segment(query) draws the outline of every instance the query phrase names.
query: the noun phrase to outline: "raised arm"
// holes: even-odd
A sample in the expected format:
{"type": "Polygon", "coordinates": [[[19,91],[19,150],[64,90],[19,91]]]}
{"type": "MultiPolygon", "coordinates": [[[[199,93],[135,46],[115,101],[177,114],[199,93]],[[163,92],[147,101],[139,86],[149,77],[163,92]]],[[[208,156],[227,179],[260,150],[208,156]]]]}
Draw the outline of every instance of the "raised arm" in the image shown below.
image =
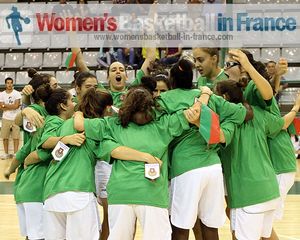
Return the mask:
{"type": "Polygon", "coordinates": [[[147,77],[148,74],[149,76],[149,69],[155,60],[156,58],[156,48],[146,48],[146,59],[144,61],[143,66],[142,64],[141,69],[147,77]]]}
{"type": "Polygon", "coordinates": [[[26,84],[22,90],[22,103],[28,106],[29,105],[31,104],[30,100],[30,96],[34,91],[34,90],[32,86],[28,84],[27,86],[26,84]]]}
{"type": "Polygon", "coordinates": [[[284,121],[284,125],[282,129],[287,129],[289,126],[293,121],[296,116],[296,115],[299,111],[300,105],[300,94],[298,94],[294,105],[290,112],[288,113],[284,116],[283,117],[284,121]]]}
{"type": "Polygon", "coordinates": [[[277,63],[275,71],[275,75],[274,75],[272,80],[274,84],[274,87],[276,94],[283,89],[280,89],[280,84],[282,76],[287,73],[288,67],[288,63],[286,59],[284,58],[280,58],[279,62],[277,63]]]}
{"type": "Polygon", "coordinates": [[[89,69],[86,64],[84,60],[82,52],[80,48],[72,48],[72,53],[75,53],[76,54],[76,58],[75,63],[78,70],[78,71],[83,72],[89,71],[89,69]]]}
{"type": "Polygon", "coordinates": [[[229,54],[232,55],[233,59],[239,62],[241,65],[249,75],[251,79],[252,79],[261,95],[264,100],[270,100],[273,96],[273,90],[270,84],[264,77],[260,75],[254,67],[249,61],[245,53],[244,54],[241,50],[235,49],[229,51],[229,54]]]}

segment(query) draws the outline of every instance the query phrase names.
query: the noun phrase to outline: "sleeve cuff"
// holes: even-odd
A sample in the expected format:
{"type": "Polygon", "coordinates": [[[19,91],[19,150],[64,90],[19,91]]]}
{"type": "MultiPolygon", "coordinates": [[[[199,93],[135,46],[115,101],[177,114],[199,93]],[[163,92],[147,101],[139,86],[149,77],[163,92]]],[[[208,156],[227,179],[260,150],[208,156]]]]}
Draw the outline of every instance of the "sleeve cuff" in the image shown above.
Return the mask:
{"type": "Polygon", "coordinates": [[[100,159],[105,161],[109,163],[110,164],[112,164],[115,159],[111,156],[111,152],[115,149],[121,146],[123,146],[122,145],[114,141],[110,140],[106,140],[101,143],[100,150],[99,152],[100,156],[98,156],[100,159]]]}

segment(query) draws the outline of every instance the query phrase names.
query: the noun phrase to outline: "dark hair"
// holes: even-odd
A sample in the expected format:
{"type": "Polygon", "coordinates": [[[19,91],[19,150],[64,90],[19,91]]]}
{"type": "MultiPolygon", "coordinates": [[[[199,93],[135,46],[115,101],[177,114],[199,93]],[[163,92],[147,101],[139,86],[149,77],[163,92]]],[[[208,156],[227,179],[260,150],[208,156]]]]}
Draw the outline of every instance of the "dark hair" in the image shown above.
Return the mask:
{"type": "Polygon", "coordinates": [[[79,73],[75,80],[75,85],[79,87],[81,87],[84,82],[89,78],[93,78],[97,79],[95,75],[89,72],[80,72],[80,75],[79,73]]]}
{"type": "Polygon", "coordinates": [[[217,64],[218,66],[219,58],[219,50],[221,49],[217,48],[200,48],[201,50],[207,53],[212,57],[215,55],[216,57],[217,55],[217,64]]]}
{"type": "Polygon", "coordinates": [[[224,80],[226,81],[221,81],[217,82],[216,87],[216,91],[217,95],[221,96],[225,94],[228,98],[227,100],[230,102],[238,104],[239,103],[243,103],[244,101],[243,92],[241,83],[237,82],[233,80],[224,80]]]}
{"type": "Polygon", "coordinates": [[[12,81],[13,83],[13,79],[11,77],[7,77],[5,80],[5,85],[7,82],[8,81],[12,81]]]}
{"type": "Polygon", "coordinates": [[[148,123],[152,121],[154,117],[154,112],[153,108],[155,105],[153,98],[150,92],[146,89],[140,86],[136,87],[134,87],[130,89],[127,93],[122,106],[119,111],[119,117],[121,124],[123,127],[127,127],[129,123],[129,122],[133,122],[139,125],[143,125],[148,123]]]}
{"type": "Polygon", "coordinates": [[[71,83],[70,86],[71,84],[71,88],[74,88],[76,85],[76,79],[79,75],[81,72],[77,71],[76,71],[73,76],[73,80],[74,79],[71,83]]]}
{"type": "Polygon", "coordinates": [[[157,84],[156,80],[153,77],[149,76],[144,76],[141,78],[141,82],[140,86],[148,90],[152,95],[155,90],[157,85],[157,84]]]}
{"type": "Polygon", "coordinates": [[[275,85],[271,83],[271,77],[267,71],[265,64],[259,61],[255,61],[253,56],[249,51],[242,49],[240,50],[244,53],[245,53],[248,59],[251,64],[261,76],[265,78],[270,84],[273,90],[273,94],[277,93],[276,92],[274,86],[275,85]]]}
{"type": "Polygon", "coordinates": [[[185,59],[180,59],[171,69],[170,74],[170,78],[172,86],[172,88],[176,88],[191,89],[193,88],[193,66],[191,62],[185,59]]]}
{"type": "MultiPolygon", "coordinates": [[[[109,76],[110,68],[113,63],[116,63],[114,62],[112,63],[111,63],[107,69],[107,78],[109,76]]],[[[118,63],[120,63],[124,66],[125,72],[127,76],[127,72],[124,64],[120,62],[118,63]]]]}
{"type": "Polygon", "coordinates": [[[156,66],[154,70],[150,72],[150,76],[151,76],[157,81],[155,82],[159,81],[162,81],[167,85],[168,89],[171,89],[171,83],[169,79],[169,74],[167,70],[164,70],[166,69],[159,66],[161,65],[157,65],[160,67],[157,68],[156,66]]]}
{"type": "Polygon", "coordinates": [[[226,81],[221,81],[217,82],[216,87],[216,93],[221,96],[225,94],[227,98],[228,101],[236,104],[241,103],[243,104],[247,111],[246,110],[246,115],[244,121],[244,122],[248,122],[248,121],[253,119],[254,115],[252,107],[245,100],[243,96],[243,84],[239,82],[237,82],[233,80],[224,80],[226,81]]]}
{"type": "Polygon", "coordinates": [[[61,112],[60,106],[58,105],[62,104],[60,103],[67,104],[68,98],[70,97],[70,93],[66,90],[61,88],[56,88],[58,89],[51,90],[51,88],[48,92],[48,96],[46,92],[45,94],[45,98],[47,98],[47,101],[45,103],[45,108],[50,115],[59,115],[61,112]]]}
{"type": "Polygon", "coordinates": [[[75,81],[81,72],[80,71],[76,71],[73,76],[74,80],[75,81]]]}
{"type": "Polygon", "coordinates": [[[268,81],[270,81],[270,77],[266,69],[265,63],[264,65],[263,63],[259,61],[255,61],[253,55],[248,51],[244,49],[241,49],[241,51],[245,54],[246,54],[247,57],[252,66],[256,69],[257,72],[261,75],[268,81]]]}
{"type": "Polygon", "coordinates": [[[50,78],[53,76],[49,74],[39,74],[35,69],[31,68],[29,69],[28,70],[28,76],[32,77],[28,84],[31,85],[34,91],[31,96],[33,96],[32,97],[36,103],[40,101],[46,102],[48,94],[46,93],[49,91],[50,87],[50,78]]]}
{"type": "Polygon", "coordinates": [[[113,100],[111,94],[108,92],[103,90],[92,88],[91,88],[87,90],[87,91],[84,95],[80,103],[79,104],[78,110],[83,112],[85,118],[92,118],[103,117],[106,107],[109,106],[113,105],[113,100]]]}
{"type": "Polygon", "coordinates": [[[272,63],[276,65],[276,62],[271,60],[272,61],[268,61],[266,64],[266,66],[270,63],[272,63]]]}
{"type": "MultiPolygon", "coordinates": [[[[88,1],[86,0],[84,0],[84,4],[88,4],[88,1]]],[[[80,4],[80,0],[77,0],[77,4],[80,4]]]]}
{"type": "Polygon", "coordinates": [[[45,83],[47,84],[43,84],[38,87],[37,88],[32,95],[35,98],[33,99],[38,99],[39,102],[40,100],[44,102],[44,103],[48,101],[49,98],[51,93],[52,93],[52,91],[51,87],[49,83],[45,83]]]}
{"type": "Polygon", "coordinates": [[[33,78],[34,75],[39,73],[37,71],[37,70],[33,68],[29,68],[28,67],[27,72],[29,78],[33,78]]]}

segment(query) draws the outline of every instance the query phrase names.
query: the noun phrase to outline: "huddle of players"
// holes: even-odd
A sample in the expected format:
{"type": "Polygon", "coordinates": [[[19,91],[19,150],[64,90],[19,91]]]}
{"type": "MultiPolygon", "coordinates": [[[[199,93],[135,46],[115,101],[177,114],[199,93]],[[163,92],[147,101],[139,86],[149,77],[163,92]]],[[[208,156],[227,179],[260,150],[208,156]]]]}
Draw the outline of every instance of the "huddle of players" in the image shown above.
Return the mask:
{"type": "MultiPolygon", "coordinates": [[[[286,130],[293,120],[300,107],[300,100],[298,96],[291,112],[281,117],[264,65],[254,60],[251,54],[243,50],[230,50],[225,70],[218,68],[218,49],[196,48],[193,52],[194,62],[187,58],[183,58],[173,65],[169,73],[156,67],[150,72],[154,54],[149,50],[148,56],[130,87],[126,87],[127,74],[124,65],[118,62],[112,63],[107,72],[109,87],[108,91],[98,84],[96,77],[89,72],[77,48],[77,67],[82,72],[76,75],[76,107],[70,93],[63,89],[50,87],[53,76],[37,73],[31,74],[32,79],[24,91],[32,96],[34,103],[23,110],[16,120],[21,123],[22,114],[37,126],[37,131],[31,135],[5,173],[7,177],[19,167],[15,185],[15,195],[22,234],[30,239],[98,239],[101,232],[101,239],[134,239],[136,219],[140,222],[144,239],[188,239],[190,229],[194,228],[197,239],[218,239],[218,230],[225,222],[224,195],[230,212],[231,228],[237,239],[257,239],[277,236],[271,231],[274,219],[282,217],[284,199],[294,180],[296,168],[295,154],[289,135],[286,130]],[[220,122],[220,144],[208,145],[199,129],[200,107],[203,103],[218,114],[220,122]],[[145,179],[145,163],[158,164],[160,168],[160,175],[156,180],[145,179]],[[105,212],[101,231],[95,199],[96,186],[105,212]],[[68,151],[62,160],[53,160],[51,152],[55,147],[68,151]],[[193,66],[199,71],[198,88],[193,85],[193,66]],[[96,172],[96,185],[94,172],[96,166],[96,172]],[[170,179],[170,191],[167,187],[170,179]],[[226,188],[224,193],[224,180],[226,188]]],[[[282,59],[278,69],[278,75],[285,73],[288,64],[282,59]]]]}

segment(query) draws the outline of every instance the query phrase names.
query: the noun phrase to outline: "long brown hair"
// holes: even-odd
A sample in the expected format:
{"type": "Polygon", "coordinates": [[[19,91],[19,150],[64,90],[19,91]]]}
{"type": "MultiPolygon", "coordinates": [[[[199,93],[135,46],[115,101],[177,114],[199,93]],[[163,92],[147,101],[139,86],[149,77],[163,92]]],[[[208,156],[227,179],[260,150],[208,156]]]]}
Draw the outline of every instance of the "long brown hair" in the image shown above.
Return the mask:
{"type": "Polygon", "coordinates": [[[85,118],[92,118],[103,117],[107,106],[109,106],[113,105],[113,100],[111,94],[108,92],[103,90],[92,88],[91,88],[87,90],[79,104],[78,110],[83,112],[85,118]]]}
{"type": "Polygon", "coordinates": [[[148,123],[152,121],[154,117],[154,111],[153,109],[155,105],[153,98],[150,92],[146,89],[140,86],[132,88],[131,88],[126,95],[122,106],[119,111],[119,117],[121,124],[123,127],[127,127],[129,123],[129,122],[133,122],[139,125],[143,125],[148,123]]]}
{"type": "Polygon", "coordinates": [[[253,110],[252,108],[243,97],[243,85],[239,82],[237,82],[233,80],[226,80],[222,81],[219,81],[216,86],[216,93],[221,96],[225,95],[226,96],[226,100],[235,104],[242,103],[247,110],[245,118],[245,122],[246,122],[253,119],[253,110]]]}
{"type": "Polygon", "coordinates": [[[233,80],[226,80],[224,81],[219,81],[216,85],[216,93],[221,96],[226,95],[228,101],[236,104],[245,102],[243,95],[242,84],[233,80]]]}

